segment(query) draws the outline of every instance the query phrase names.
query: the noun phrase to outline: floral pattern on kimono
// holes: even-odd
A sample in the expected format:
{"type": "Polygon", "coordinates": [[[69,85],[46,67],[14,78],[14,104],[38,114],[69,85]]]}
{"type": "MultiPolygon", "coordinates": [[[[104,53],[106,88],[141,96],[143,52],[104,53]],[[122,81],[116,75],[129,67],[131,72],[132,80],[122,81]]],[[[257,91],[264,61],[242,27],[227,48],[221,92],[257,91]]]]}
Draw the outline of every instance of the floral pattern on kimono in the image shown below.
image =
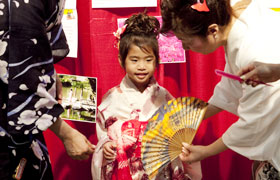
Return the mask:
{"type": "Polygon", "coordinates": [[[135,179],[144,180],[148,180],[148,178],[144,171],[143,166],[141,160],[141,139],[138,139],[143,135],[147,122],[148,121],[142,122],[137,119],[126,121],[118,121],[108,128],[108,135],[111,140],[116,141],[117,148],[116,152],[117,152],[116,160],[117,164],[111,164],[115,166],[114,167],[104,166],[105,171],[107,172],[112,169],[113,169],[112,177],[106,177],[106,179],[123,179],[130,180],[135,179]],[[117,167],[119,168],[114,170],[117,167]]]}
{"type": "MultiPolygon", "coordinates": [[[[44,165],[48,169],[44,169],[42,164],[38,166],[30,164],[37,157],[33,151],[32,146],[35,142],[39,144],[36,149],[46,149],[44,143],[42,132],[54,123],[59,115],[63,112],[63,108],[56,100],[56,73],[53,65],[54,61],[52,53],[55,49],[57,61],[65,57],[69,50],[67,44],[60,22],[61,17],[63,13],[64,0],[30,0],[26,1],[12,0],[0,1],[0,109],[0,136],[1,146],[0,150],[1,162],[1,168],[5,166],[4,159],[7,164],[11,163],[8,173],[11,179],[11,173],[17,166],[21,157],[28,156],[26,168],[22,179],[30,179],[27,174],[34,175],[39,172],[38,179],[52,179],[51,170],[47,150],[43,151],[43,158],[38,158],[44,165]]],[[[0,170],[0,179],[5,179],[6,175],[2,174],[3,170],[0,170]]]]}

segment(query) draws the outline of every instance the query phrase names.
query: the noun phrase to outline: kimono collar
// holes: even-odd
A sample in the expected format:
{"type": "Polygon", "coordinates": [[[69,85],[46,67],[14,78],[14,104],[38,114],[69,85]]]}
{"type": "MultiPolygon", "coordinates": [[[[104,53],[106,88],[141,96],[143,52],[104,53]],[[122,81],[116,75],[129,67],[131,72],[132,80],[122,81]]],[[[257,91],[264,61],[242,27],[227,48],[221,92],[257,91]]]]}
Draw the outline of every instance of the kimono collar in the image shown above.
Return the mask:
{"type": "MultiPolygon", "coordinates": [[[[125,91],[132,91],[136,92],[134,91],[141,92],[138,89],[128,76],[127,73],[126,75],[123,79],[120,85],[120,88],[125,91]]],[[[145,89],[143,93],[147,91],[150,91],[154,87],[158,87],[158,84],[155,79],[153,75],[150,79],[150,81],[146,89],[145,89]]]]}

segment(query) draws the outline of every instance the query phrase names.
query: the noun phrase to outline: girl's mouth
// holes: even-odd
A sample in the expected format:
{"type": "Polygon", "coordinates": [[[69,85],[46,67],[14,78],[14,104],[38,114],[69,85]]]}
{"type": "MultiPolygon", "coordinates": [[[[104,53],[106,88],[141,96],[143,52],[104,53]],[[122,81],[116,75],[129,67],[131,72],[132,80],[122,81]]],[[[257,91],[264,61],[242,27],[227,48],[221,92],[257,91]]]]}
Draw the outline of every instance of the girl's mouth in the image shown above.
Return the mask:
{"type": "Polygon", "coordinates": [[[144,79],[147,75],[147,73],[136,73],[136,76],[140,79],[144,79]]]}

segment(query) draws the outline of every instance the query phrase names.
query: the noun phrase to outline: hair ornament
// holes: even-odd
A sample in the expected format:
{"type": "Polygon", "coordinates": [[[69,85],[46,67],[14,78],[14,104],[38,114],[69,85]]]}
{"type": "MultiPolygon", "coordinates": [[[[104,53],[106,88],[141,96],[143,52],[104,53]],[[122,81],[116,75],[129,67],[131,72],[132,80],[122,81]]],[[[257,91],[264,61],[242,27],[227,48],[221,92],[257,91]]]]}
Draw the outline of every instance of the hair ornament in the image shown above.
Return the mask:
{"type": "Polygon", "coordinates": [[[191,6],[191,8],[200,12],[209,12],[210,11],[208,7],[207,8],[206,0],[203,0],[203,3],[200,2],[200,0],[197,0],[197,3],[191,6]]]}
{"type": "Polygon", "coordinates": [[[121,35],[124,33],[128,24],[123,25],[122,27],[118,28],[116,32],[113,32],[113,34],[116,38],[114,46],[117,48],[119,47],[119,43],[121,35]]]}
{"type": "Polygon", "coordinates": [[[114,36],[119,40],[121,35],[123,34],[126,29],[127,25],[126,23],[125,25],[119,28],[118,28],[116,32],[113,32],[114,36]]]}

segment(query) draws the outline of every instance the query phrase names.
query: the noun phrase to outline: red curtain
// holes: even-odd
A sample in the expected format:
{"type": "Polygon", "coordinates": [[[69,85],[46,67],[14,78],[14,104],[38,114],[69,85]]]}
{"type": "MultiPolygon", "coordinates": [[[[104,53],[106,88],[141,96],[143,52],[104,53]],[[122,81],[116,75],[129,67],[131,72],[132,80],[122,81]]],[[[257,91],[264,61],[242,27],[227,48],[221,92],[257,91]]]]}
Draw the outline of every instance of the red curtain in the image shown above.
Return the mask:
{"type": "MultiPolygon", "coordinates": [[[[119,83],[124,75],[124,72],[118,64],[117,55],[117,50],[114,46],[114,37],[112,33],[117,30],[117,19],[127,17],[134,13],[143,12],[146,8],[125,8],[91,9],[91,0],[84,0],[82,1],[77,1],[78,19],[78,58],[66,58],[56,65],[56,69],[58,73],[79,75],[97,77],[98,88],[97,89],[98,105],[100,104],[102,96],[111,88],[119,83]]],[[[207,101],[211,96],[216,83],[221,79],[214,73],[214,69],[223,69],[224,65],[224,52],[221,47],[213,53],[208,55],[203,55],[192,52],[186,52],[187,62],[178,64],[168,64],[160,65],[155,74],[156,78],[160,84],[169,90],[172,95],[176,97],[183,96],[194,96],[207,101]]],[[[241,156],[230,150],[228,150],[220,154],[206,159],[202,161],[203,180],[246,180],[250,179],[251,172],[251,161],[241,156]]],[[[44,134],[46,138],[47,145],[49,149],[55,180],[91,180],[91,173],[90,171],[91,159],[83,161],[72,160],[67,155],[61,142],[51,131],[47,130],[44,134]]],[[[230,125],[237,120],[237,117],[227,112],[222,112],[215,116],[203,121],[194,140],[194,144],[208,145],[214,141],[223,134],[230,125]]],[[[89,140],[96,145],[97,141],[95,130],[95,124],[70,121],[66,121],[73,127],[77,129],[90,139],[89,140]]],[[[148,14],[157,16],[161,14],[158,7],[156,8],[147,8],[148,14]]]]}

